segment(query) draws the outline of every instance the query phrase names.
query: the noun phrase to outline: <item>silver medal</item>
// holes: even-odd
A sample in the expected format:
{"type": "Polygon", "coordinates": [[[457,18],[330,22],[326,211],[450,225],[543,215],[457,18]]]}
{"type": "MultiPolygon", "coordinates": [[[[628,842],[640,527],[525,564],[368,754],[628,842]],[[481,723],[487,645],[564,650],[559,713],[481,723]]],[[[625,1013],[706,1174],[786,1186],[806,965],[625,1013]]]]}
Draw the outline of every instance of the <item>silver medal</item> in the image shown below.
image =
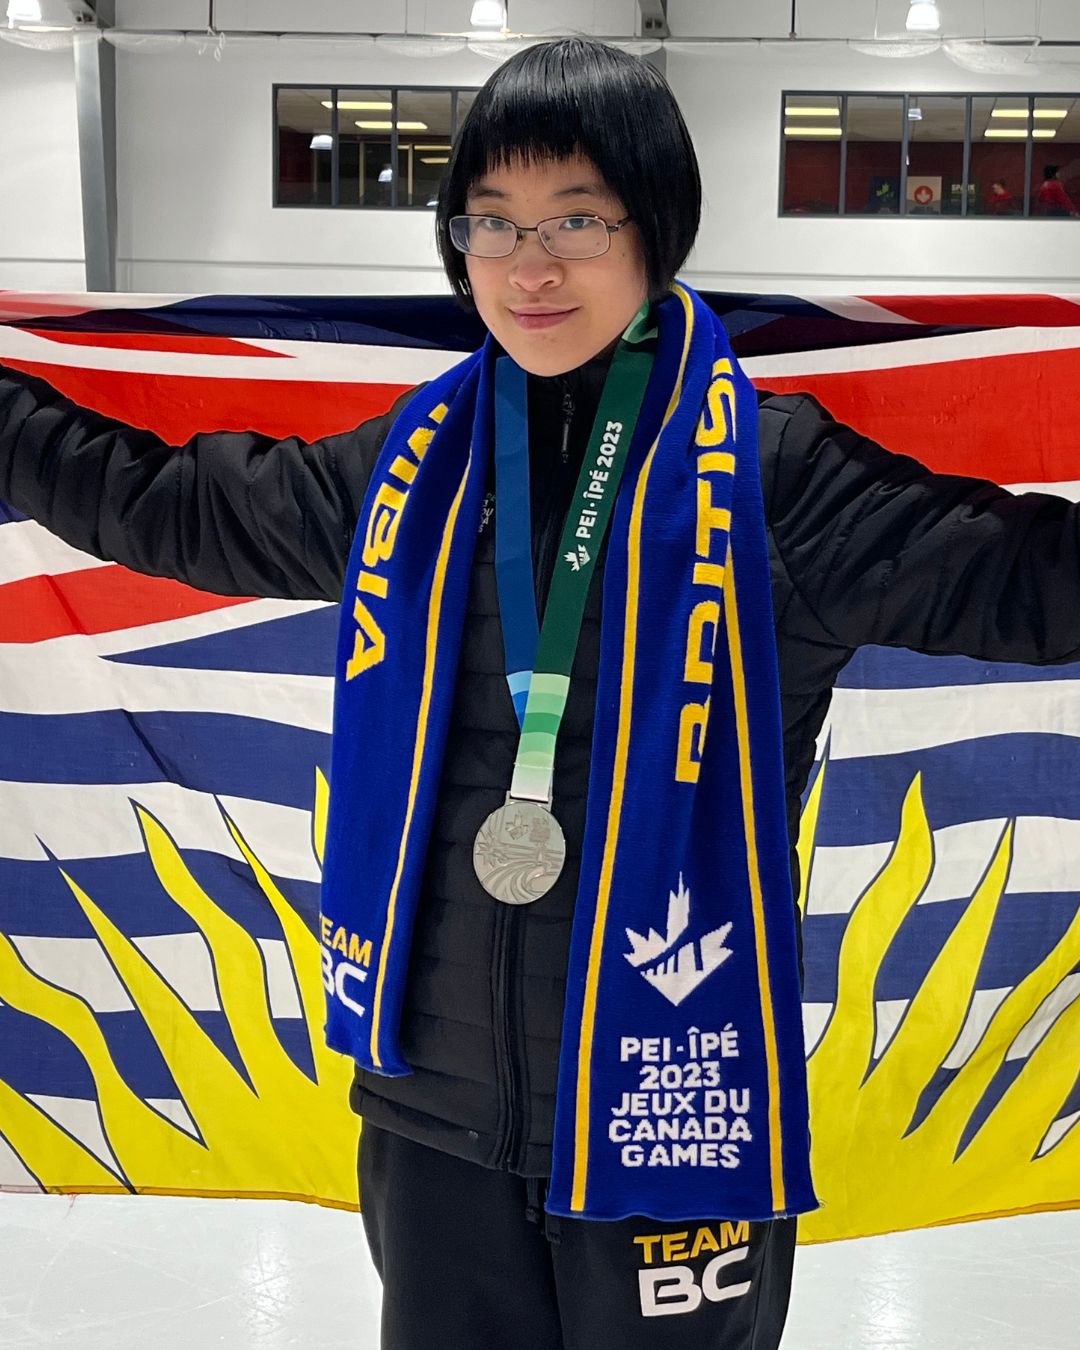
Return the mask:
{"type": "Polygon", "coordinates": [[[550,890],[560,875],[565,859],[566,847],[562,829],[549,807],[542,803],[526,799],[513,799],[508,792],[505,804],[492,813],[478,831],[473,848],[474,869],[482,885],[492,897],[506,904],[529,904],[540,898],[550,890]]]}

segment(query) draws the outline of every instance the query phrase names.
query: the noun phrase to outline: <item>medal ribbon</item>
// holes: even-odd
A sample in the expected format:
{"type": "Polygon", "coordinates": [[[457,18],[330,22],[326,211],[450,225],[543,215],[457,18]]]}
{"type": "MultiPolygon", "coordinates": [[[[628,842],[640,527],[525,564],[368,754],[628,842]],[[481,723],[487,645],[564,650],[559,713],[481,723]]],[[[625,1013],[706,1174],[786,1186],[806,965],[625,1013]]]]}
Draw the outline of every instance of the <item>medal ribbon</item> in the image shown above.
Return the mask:
{"type": "Polygon", "coordinates": [[[653,362],[655,329],[647,327],[647,301],[622,335],[611,362],[570,507],[565,520],[542,627],[538,628],[532,558],[526,372],[507,356],[496,361],[495,398],[496,444],[496,568],[508,682],[521,729],[509,798],[539,801],[550,808],[556,743],[562,720],[590,582],[612,513],[653,362]]]}

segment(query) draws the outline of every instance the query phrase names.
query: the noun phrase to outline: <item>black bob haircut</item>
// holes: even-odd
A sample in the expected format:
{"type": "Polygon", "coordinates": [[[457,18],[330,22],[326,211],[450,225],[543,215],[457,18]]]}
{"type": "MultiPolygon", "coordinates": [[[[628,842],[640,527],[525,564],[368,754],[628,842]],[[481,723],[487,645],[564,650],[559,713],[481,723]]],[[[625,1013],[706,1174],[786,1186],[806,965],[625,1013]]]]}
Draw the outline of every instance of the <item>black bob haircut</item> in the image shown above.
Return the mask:
{"type": "Polygon", "coordinates": [[[489,171],[518,162],[530,164],[582,155],[594,164],[608,188],[622,200],[642,239],[651,301],[663,298],[693,245],[701,214],[701,180],[692,141],[672,91],[659,71],[625,52],[596,40],[572,37],[530,46],[509,59],[484,83],[463,122],[438,194],[436,232],[439,254],[454,293],[469,307],[473,304],[464,258],[449,238],[449,218],[466,212],[467,191],[489,171]]]}

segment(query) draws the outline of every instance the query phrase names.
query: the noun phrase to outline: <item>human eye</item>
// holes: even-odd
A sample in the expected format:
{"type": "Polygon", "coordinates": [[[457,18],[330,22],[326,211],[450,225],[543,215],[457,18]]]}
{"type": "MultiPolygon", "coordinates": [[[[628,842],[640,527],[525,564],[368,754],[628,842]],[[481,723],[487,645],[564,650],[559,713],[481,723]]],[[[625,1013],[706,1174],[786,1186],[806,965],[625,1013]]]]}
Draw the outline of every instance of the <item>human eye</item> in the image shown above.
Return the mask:
{"type": "Polygon", "coordinates": [[[596,223],[596,217],[588,215],[577,215],[564,217],[561,222],[560,229],[566,232],[579,232],[596,223]]]}
{"type": "Polygon", "coordinates": [[[476,226],[481,232],[496,233],[502,233],[512,228],[511,222],[502,218],[490,216],[482,216],[477,219],[476,226]]]}

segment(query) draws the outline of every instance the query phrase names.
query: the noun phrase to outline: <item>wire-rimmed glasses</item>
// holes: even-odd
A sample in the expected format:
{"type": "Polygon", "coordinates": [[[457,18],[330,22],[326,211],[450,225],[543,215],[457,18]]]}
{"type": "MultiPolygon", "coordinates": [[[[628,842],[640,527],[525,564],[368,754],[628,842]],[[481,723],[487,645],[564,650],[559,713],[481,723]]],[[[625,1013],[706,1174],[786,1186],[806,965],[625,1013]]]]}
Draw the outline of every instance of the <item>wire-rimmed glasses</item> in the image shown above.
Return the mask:
{"type": "Polygon", "coordinates": [[[545,219],[533,227],[523,227],[502,217],[472,214],[456,215],[449,219],[449,232],[452,243],[461,252],[482,258],[500,258],[512,254],[526,233],[536,232],[548,254],[561,259],[582,259],[600,256],[609,250],[612,235],[622,229],[632,217],[626,216],[612,225],[595,215],[579,213],[545,219]]]}

